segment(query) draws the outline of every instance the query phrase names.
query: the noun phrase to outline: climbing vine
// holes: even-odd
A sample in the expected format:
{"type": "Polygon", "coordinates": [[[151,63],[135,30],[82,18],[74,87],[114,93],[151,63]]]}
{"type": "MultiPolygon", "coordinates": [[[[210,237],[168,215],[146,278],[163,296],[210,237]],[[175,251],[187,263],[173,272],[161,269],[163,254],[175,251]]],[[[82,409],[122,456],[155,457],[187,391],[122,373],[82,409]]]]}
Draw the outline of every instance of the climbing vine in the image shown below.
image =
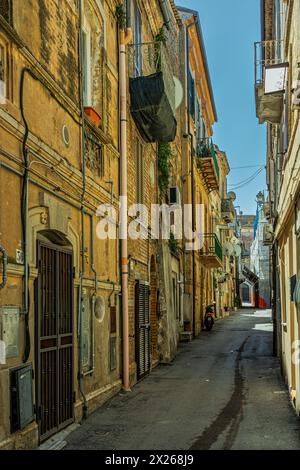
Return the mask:
{"type": "Polygon", "coordinates": [[[159,172],[158,183],[161,194],[165,194],[169,186],[170,170],[170,162],[172,155],[171,147],[169,143],[158,143],[158,168],[159,172]]]}
{"type": "Polygon", "coordinates": [[[174,234],[171,232],[170,234],[169,247],[171,253],[176,256],[177,255],[178,255],[180,247],[179,246],[178,240],[176,240],[174,234]]]}
{"type": "Polygon", "coordinates": [[[116,15],[118,24],[120,28],[121,29],[125,29],[126,25],[126,13],[123,4],[119,4],[116,8],[116,15]]]}

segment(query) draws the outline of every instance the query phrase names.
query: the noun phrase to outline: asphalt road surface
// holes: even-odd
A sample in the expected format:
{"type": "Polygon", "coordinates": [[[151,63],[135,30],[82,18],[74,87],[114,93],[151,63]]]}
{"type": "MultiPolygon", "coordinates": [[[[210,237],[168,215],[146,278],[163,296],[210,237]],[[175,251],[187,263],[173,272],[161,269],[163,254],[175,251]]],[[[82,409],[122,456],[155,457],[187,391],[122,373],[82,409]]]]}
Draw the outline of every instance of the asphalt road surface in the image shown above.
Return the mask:
{"type": "Polygon", "coordinates": [[[87,419],[84,423],[66,438],[68,449],[141,450],[195,450],[234,449],[257,450],[300,449],[300,428],[299,421],[290,403],[286,388],[281,378],[278,360],[272,356],[272,328],[271,319],[266,312],[256,313],[252,310],[244,310],[216,323],[212,332],[204,332],[191,343],[181,344],[176,358],[171,365],[162,365],[152,371],[151,375],[136,385],[130,393],[120,393],[87,419]]]}

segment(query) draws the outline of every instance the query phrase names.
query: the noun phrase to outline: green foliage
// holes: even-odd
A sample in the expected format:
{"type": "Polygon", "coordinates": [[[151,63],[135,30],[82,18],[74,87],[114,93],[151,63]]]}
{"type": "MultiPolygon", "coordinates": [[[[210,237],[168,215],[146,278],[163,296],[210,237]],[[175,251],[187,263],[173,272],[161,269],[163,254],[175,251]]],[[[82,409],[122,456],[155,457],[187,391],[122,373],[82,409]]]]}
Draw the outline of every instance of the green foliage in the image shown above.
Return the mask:
{"type": "Polygon", "coordinates": [[[170,252],[174,255],[178,255],[179,249],[180,249],[179,246],[178,240],[176,240],[173,233],[171,231],[169,243],[170,252]]]}
{"type": "Polygon", "coordinates": [[[170,161],[172,154],[171,147],[169,143],[158,143],[158,168],[159,172],[158,183],[161,194],[165,194],[169,186],[170,170],[170,161]]]}
{"type": "Polygon", "coordinates": [[[156,72],[160,72],[162,68],[162,60],[161,47],[161,43],[166,44],[167,38],[165,31],[165,27],[163,25],[155,37],[155,43],[154,58],[156,66],[156,72]]]}
{"type": "Polygon", "coordinates": [[[123,4],[119,4],[116,8],[116,15],[118,24],[120,28],[121,29],[125,29],[126,25],[126,12],[125,12],[123,4]]]}
{"type": "Polygon", "coordinates": [[[166,43],[167,39],[166,30],[165,31],[165,26],[162,26],[159,31],[155,37],[155,42],[161,42],[166,43]]]}

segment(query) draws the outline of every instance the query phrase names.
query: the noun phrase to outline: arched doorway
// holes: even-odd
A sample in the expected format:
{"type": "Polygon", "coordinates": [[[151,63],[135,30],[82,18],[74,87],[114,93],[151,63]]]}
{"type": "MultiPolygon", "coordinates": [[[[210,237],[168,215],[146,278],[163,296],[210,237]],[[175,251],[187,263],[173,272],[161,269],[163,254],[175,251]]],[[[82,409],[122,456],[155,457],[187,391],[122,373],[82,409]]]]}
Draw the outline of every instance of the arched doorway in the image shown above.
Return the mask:
{"type": "Polygon", "coordinates": [[[35,284],[36,346],[35,356],[36,364],[36,390],[37,418],[39,429],[40,441],[44,440],[72,422],[74,414],[73,383],[73,335],[74,331],[73,312],[73,252],[72,247],[63,233],[51,230],[45,230],[38,233],[37,238],[37,248],[36,255],[38,274],[35,284]]]}
{"type": "Polygon", "coordinates": [[[151,259],[150,272],[150,312],[151,334],[151,348],[152,366],[157,365],[159,360],[158,347],[158,279],[157,274],[156,263],[153,255],[151,259]]]}

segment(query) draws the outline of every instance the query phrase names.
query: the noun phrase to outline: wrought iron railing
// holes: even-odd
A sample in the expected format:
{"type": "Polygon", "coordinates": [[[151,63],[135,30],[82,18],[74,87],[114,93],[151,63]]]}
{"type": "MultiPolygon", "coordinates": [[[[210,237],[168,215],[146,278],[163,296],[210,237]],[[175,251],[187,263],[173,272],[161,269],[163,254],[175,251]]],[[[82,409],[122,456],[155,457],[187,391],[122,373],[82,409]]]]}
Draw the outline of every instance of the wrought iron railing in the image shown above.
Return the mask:
{"type": "Polygon", "coordinates": [[[283,63],[284,59],[283,54],[283,40],[267,40],[269,41],[255,42],[255,84],[258,85],[264,82],[264,70],[266,66],[274,65],[278,65],[283,63]]]}
{"type": "Polygon", "coordinates": [[[206,233],[202,235],[202,239],[203,245],[200,251],[202,256],[203,255],[205,256],[210,255],[214,255],[218,257],[220,261],[223,261],[223,249],[218,237],[215,233],[206,233]]]}
{"type": "Polygon", "coordinates": [[[220,171],[218,161],[216,154],[214,145],[211,137],[207,137],[209,138],[205,138],[199,139],[197,141],[196,154],[197,158],[199,158],[201,164],[201,158],[212,158],[216,171],[216,173],[219,179],[220,173],[220,171]]]}
{"type": "Polygon", "coordinates": [[[173,112],[175,114],[175,84],[173,76],[172,67],[170,62],[165,44],[162,42],[148,42],[150,43],[132,44],[128,46],[128,72],[130,77],[146,77],[156,73],[162,72],[163,76],[166,94],[173,112]]]}

